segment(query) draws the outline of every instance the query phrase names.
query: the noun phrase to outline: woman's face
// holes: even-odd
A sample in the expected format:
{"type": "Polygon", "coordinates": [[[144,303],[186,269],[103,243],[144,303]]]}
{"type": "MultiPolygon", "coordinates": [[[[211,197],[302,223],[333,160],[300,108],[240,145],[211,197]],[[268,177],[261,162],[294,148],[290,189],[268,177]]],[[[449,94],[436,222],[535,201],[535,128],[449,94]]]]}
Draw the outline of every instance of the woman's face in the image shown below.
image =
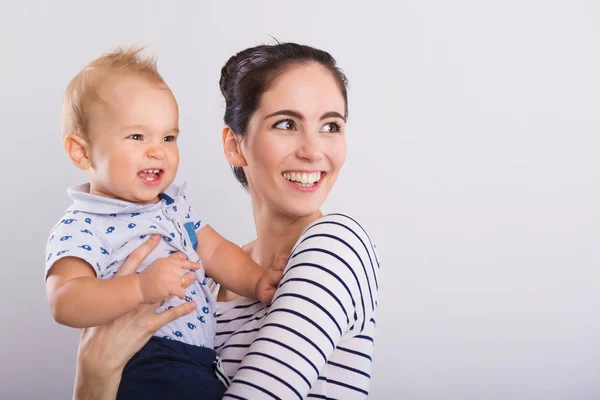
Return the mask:
{"type": "Polygon", "coordinates": [[[246,136],[239,147],[247,163],[244,169],[255,205],[271,208],[275,211],[291,217],[307,217],[317,213],[331,190],[344,163],[346,154],[345,131],[345,103],[340,90],[331,72],[317,63],[293,65],[276,78],[269,90],[263,93],[258,109],[250,119],[246,136]]]}

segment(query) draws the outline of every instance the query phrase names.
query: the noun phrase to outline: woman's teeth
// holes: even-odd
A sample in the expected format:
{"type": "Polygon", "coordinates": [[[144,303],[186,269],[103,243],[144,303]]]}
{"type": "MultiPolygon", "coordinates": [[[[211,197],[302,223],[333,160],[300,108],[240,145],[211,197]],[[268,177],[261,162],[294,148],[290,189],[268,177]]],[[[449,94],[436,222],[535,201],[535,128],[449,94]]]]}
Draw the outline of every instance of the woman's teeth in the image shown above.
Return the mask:
{"type": "Polygon", "coordinates": [[[315,185],[319,181],[321,177],[321,172],[303,173],[305,172],[284,172],[283,175],[284,178],[297,184],[302,187],[311,187],[315,185]]]}

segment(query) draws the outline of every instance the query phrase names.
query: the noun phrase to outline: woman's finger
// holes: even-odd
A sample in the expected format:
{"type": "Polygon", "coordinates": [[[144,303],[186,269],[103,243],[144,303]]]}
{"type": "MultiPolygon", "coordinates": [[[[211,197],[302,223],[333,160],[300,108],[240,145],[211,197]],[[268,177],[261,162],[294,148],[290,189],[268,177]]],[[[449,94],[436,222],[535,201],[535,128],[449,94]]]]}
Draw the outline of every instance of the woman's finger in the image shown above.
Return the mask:
{"type": "Polygon", "coordinates": [[[143,243],[128,256],[126,260],[119,269],[116,275],[119,276],[131,274],[135,272],[139,266],[146,258],[157,246],[160,241],[160,235],[153,235],[143,243]]]}
{"type": "Polygon", "coordinates": [[[169,309],[161,313],[157,314],[154,318],[152,325],[152,330],[156,331],[161,327],[166,324],[195,310],[197,304],[193,301],[190,301],[169,309]]]}

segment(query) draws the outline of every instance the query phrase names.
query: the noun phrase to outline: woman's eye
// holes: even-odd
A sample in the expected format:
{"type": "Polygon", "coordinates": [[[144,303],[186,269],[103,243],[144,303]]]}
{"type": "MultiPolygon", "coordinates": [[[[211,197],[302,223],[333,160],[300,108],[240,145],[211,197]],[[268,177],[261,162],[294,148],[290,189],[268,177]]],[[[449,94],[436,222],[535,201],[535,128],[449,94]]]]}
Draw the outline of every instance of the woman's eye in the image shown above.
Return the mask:
{"type": "Polygon", "coordinates": [[[287,119],[288,120],[283,120],[278,122],[273,125],[273,128],[285,130],[294,130],[295,128],[295,124],[293,120],[287,119]]]}
{"type": "Polygon", "coordinates": [[[137,140],[135,141],[143,140],[143,136],[140,134],[134,134],[127,137],[128,139],[137,140]]]}
{"type": "Polygon", "coordinates": [[[325,124],[322,129],[322,131],[332,133],[337,133],[341,131],[341,127],[338,123],[332,122],[325,124]]]}
{"type": "Polygon", "coordinates": [[[163,138],[165,139],[162,139],[166,142],[172,142],[176,140],[176,137],[174,135],[170,135],[163,138]]]}

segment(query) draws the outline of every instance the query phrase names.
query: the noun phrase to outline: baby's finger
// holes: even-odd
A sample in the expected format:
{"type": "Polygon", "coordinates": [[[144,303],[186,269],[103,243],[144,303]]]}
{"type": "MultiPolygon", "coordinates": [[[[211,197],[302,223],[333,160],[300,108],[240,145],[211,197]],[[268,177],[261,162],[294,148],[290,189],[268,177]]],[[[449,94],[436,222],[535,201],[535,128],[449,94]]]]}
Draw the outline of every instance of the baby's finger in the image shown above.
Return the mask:
{"type": "Polygon", "coordinates": [[[184,288],[186,288],[196,281],[196,274],[192,272],[188,272],[184,274],[181,280],[181,286],[184,288]]]}

